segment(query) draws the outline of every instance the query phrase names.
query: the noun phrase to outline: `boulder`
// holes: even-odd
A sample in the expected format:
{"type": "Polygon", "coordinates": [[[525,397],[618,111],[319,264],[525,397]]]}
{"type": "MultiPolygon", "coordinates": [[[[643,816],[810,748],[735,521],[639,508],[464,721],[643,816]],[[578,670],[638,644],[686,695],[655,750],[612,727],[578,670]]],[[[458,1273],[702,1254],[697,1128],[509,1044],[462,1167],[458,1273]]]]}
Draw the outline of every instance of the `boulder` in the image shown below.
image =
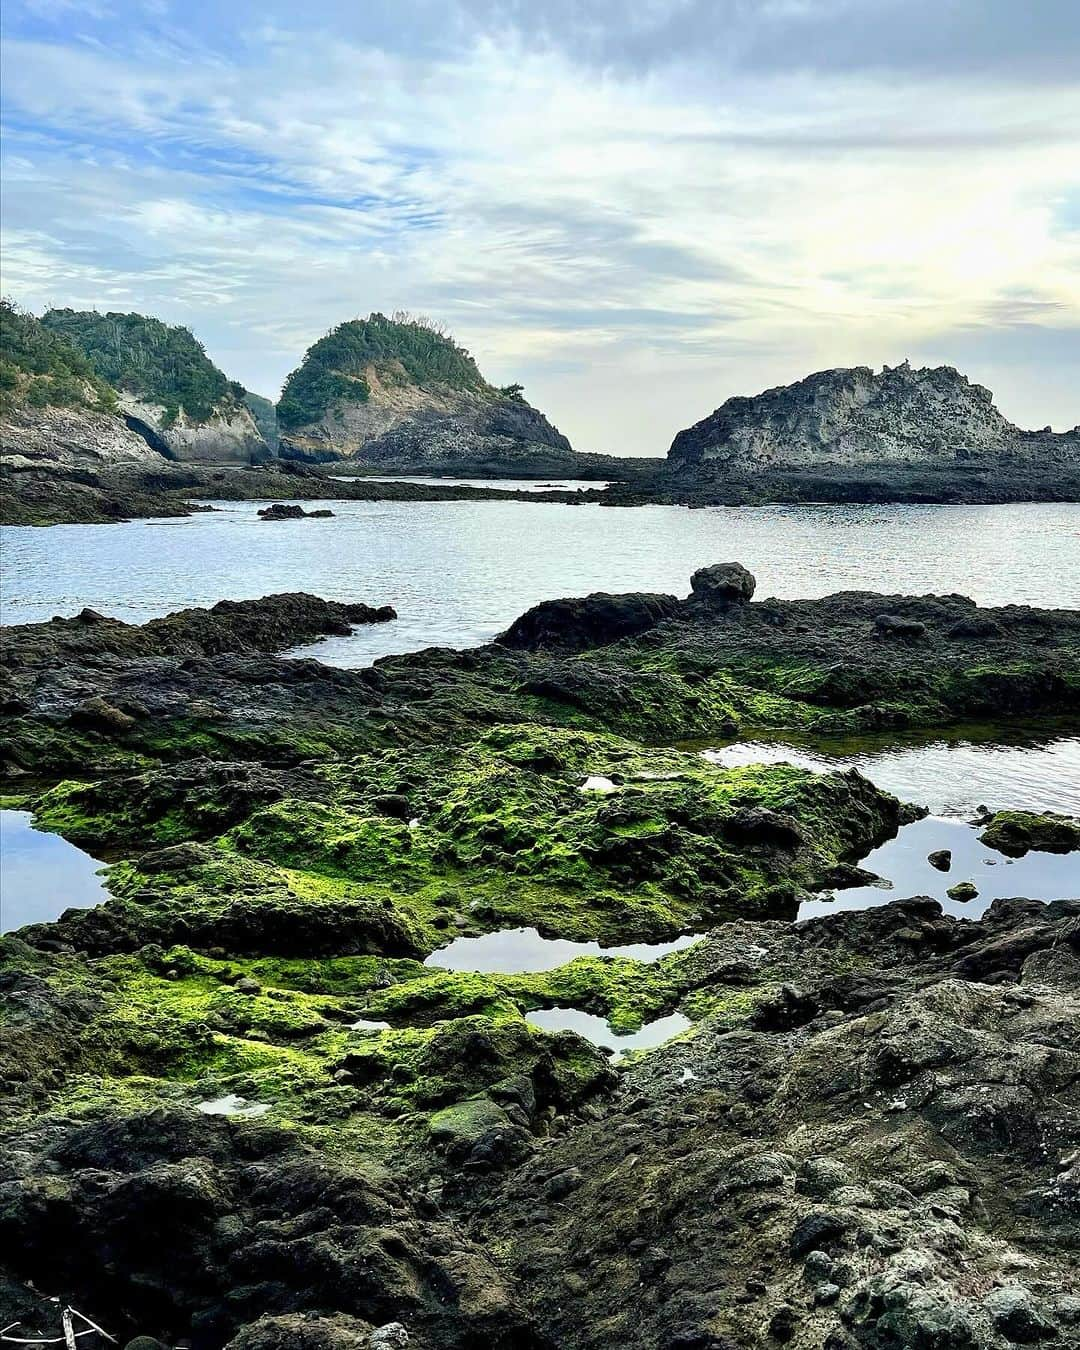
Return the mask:
{"type": "Polygon", "coordinates": [[[585,597],[545,601],[520,616],[496,641],[500,646],[523,650],[550,648],[577,651],[610,644],[622,638],[637,635],[678,614],[682,606],[674,596],[649,593],[633,593],[622,595],[595,593],[585,597]]]}
{"type": "Polygon", "coordinates": [[[753,575],[739,563],[722,563],[698,569],[691,577],[691,586],[694,598],[713,606],[722,606],[744,604],[752,599],[756,586],[756,581],[753,575]]]}

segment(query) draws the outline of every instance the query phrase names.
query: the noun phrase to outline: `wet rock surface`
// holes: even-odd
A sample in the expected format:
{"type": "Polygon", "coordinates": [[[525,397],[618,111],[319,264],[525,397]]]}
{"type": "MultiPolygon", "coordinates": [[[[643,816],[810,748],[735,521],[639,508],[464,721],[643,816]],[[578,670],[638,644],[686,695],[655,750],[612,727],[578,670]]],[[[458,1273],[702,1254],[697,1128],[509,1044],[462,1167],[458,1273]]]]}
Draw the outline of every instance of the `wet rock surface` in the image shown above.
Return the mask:
{"type": "MultiPolygon", "coordinates": [[[[7,631],[1,670],[11,785],[50,769],[73,780],[22,792],[38,823],[107,854],[109,901],[0,939],[0,1088],[7,1108],[0,1136],[0,1310],[25,1319],[50,1289],[120,1338],[190,1339],[196,1350],[363,1347],[690,1350],[791,1345],[800,1350],[1004,1350],[1015,1344],[1076,1345],[1080,1186],[1080,900],[996,900],[979,919],[952,918],[925,896],[793,924],[799,905],[919,814],[855,772],[816,774],[785,764],[726,767],[656,744],[739,724],[831,729],[937,724],[967,712],[1075,711],[1078,616],[1016,607],[983,612],[962,597],[841,595],[811,602],[754,601],[751,574],[729,563],[699,574],[690,596],[595,596],[537,607],[488,648],[391,658],[360,672],[280,656],[293,643],[393,614],[297,594],[180,613],[137,628],[94,612],[7,631]],[[453,938],[517,929],[601,946],[700,937],[651,961],[602,953],[519,974],[442,969],[423,960],[453,938]],[[623,1036],[671,1019],[668,1043],[616,1058],[572,1030],[547,1030],[528,1019],[564,1011],[601,1019],[623,1036]]],[[[1070,837],[1068,818],[1002,812],[981,822],[1005,847],[1058,847],[1070,837]]]]}
{"type": "Polygon", "coordinates": [[[458,736],[494,722],[533,721],[600,728],[654,743],[733,733],[741,726],[789,727],[831,733],[938,725],[954,719],[1072,713],[1078,705],[1080,615],[1018,606],[983,610],[962,596],[891,597],[851,591],[815,600],[709,604],[663,596],[595,596],[543,604],[519,618],[498,643],[466,653],[439,649],[380,660],[371,670],[345,670],[276,655],[285,647],[359,623],[392,617],[390,609],[339,605],[300,595],[221,604],[208,611],[187,611],[140,626],[78,618],[10,628],[0,669],[0,701],[9,767],[49,772],[111,763],[141,755],[172,759],[188,754],[191,738],[229,757],[287,760],[458,736]],[[882,633],[877,620],[885,612],[920,633],[915,641],[882,633]],[[990,621],[992,636],[954,636],[956,625],[974,619],[990,621]]]}
{"type": "Polygon", "coordinates": [[[259,510],[257,513],[260,518],[267,521],[295,520],[313,518],[333,518],[334,512],[328,509],[318,509],[310,512],[305,510],[297,504],[289,504],[275,503],[270,506],[259,510]]]}
{"type": "MultiPolygon", "coordinates": [[[[536,1071],[431,1117],[430,1146],[407,1144],[380,1158],[326,1152],[304,1126],[203,1116],[187,1104],[45,1117],[8,1133],[1,1148],[0,1225],[16,1278],[63,1285],[120,1321],[166,1338],[191,1328],[196,1346],[333,1346],[399,1321],[414,1345],[559,1347],[725,1345],[861,1346],[950,1345],[1076,1344],[1075,1257],[1080,1219],[1075,1162],[1080,1140],[1080,902],[997,901],[979,922],[948,918],[934,901],[913,900],[801,924],[733,924],[716,929],[694,952],[698,987],[726,997],[691,1035],[608,1077],[586,1110],[565,1098],[547,1116],[536,1071]]],[[[342,1098],[357,1090],[344,1083],[321,1091],[342,1098]]],[[[447,1062],[477,1063],[475,1047],[447,1062]]]]}

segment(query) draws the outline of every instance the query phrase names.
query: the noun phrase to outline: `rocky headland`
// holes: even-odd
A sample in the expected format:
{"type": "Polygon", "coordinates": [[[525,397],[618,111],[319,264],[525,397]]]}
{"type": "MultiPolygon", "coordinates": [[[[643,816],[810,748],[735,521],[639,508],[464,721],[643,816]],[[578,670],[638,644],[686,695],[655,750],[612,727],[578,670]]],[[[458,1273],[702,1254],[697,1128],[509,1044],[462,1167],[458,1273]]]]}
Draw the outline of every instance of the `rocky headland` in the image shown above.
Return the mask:
{"type": "Polygon", "coordinates": [[[315,342],[288,380],[277,406],[227,379],[188,330],[135,314],[51,310],[40,320],[5,303],[0,314],[4,350],[0,409],[0,521],[9,524],[83,523],[190,514],[198,497],[272,501],[284,496],[349,500],[462,500],[437,484],[405,483],[397,494],[367,480],[378,474],[502,478],[512,493],[515,479],[553,479],[552,491],[523,498],[628,507],[649,503],[700,506],[773,502],[912,502],[983,503],[1080,500],[1080,432],[1021,431],[996,410],[990,392],[950,368],[830,369],[753,397],[736,397],[675,437],[666,460],[581,453],[524,397],[520,386],[493,387],[470,355],[436,324],[404,314],[350,320],[315,342]],[[570,494],[557,483],[566,478],[598,483],[570,494]]]}
{"type": "Polygon", "coordinates": [[[278,409],[282,457],[316,462],[345,460],[354,466],[401,472],[471,473],[475,475],[607,477],[615,462],[608,456],[577,456],[566,437],[524,399],[520,385],[497,388],[484,379],[471,355],[436,324],[406,315],[374,315],[342,324],[314,344],[286,382],[278,409]]]}
{"type": "Polygon", "coordinates": [[[958,501],[1074,500],[1080,497],[1080,426],[1067,433],[1021,431],[999,412],[988,389],[970,382],[951,366],[916,369],[905,363],[876,372],[867,367],[827,370],[752,397],[732,397],[708,417],[676,435],[666,465],[669,497],[691,501],[774,499],[958,501]]]}
{"type": "MultiPolygon", "coordinates": [[[[118,1337],[190,1338],[197,1350],[473,1350],[480,1345],[515,1350],[950,1349],[1077,1344],[1076,1254],[1080,1235],[1080,901],[997,900],[980,919],[954,919],[924,897],[792,925],[801,897],[868,878],[857,862],[920,813],[853,771],[817,774],[784,763],[723,768],[673,744],[743,731],[934,727],[972,715],[1076,717],[1080,700],[1080,617],[1075,612],[977,606],[961,597],[841,594],[814,601],[759,600],[746,569],[727,563],[695,573],[689,595],[599,595],[538,605],[486,648],[419,652],[353,671],[283,656],[292,645],[394,617],[393,611],[287,594],[129,625],[94,612],[6,630],[0,669],[7,800],[110,863],[108,902],[0,939],[0,1076],[7,1106],[0,1142],[0,1322],[50,1334],[58,1294],[118,1337]],[[438,966],[446,942],[516,929],[603,946],[699,935],[694,945],[649,956],[586,954],[550,969],[493,973],[438,966]],[[587,1038],[540,1024],[557,1009],[597,1017],[626,1033],[671,1017],[684,1034],[615,1062],[587,1038]]],[[[1080,826],[1065,817],[1003,811],[982,826],[1003,850],[1076,848],[1080,826]]]]}
{"type": "Polygon", "coordinates": [[[72,344],[90,362],[98,376],[116,390],[118,414],[127,427],[168,458],[183,462],[247,464],[268,457],[271,453],[256,424],[243,387],[229,379],[211,360],[190,330],[135,313],[83,311],[51,309],[41,319],[43,328],[72,344]]]}
{"type": "Polygon", "coordinates": [[[72,523],[110,520],[136,515],[185,515],[192,509],[168,489],[193,484],[198,477],[168,477],[174,461],[249,464],[270,455],[244,399],[244,391],[213,365],[190,332],[135,315],[52,310],[39,320],[4,301],[0,303],[0,514],[4,523],[72,523]]]}

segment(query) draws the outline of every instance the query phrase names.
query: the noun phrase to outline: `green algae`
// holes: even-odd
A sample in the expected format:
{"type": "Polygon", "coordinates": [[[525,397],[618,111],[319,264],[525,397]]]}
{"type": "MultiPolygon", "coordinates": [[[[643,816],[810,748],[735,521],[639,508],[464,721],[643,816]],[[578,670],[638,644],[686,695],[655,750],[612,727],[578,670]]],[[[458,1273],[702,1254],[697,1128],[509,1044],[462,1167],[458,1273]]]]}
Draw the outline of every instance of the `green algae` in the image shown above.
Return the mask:
{"type": "Polygon", "coordinates": [[[988,847],[1013,857],[1019,857],[1031,850],[1062,853],[1080,850],[1080,820],[1052,812],[1038,813],[1027,811],[998,811],[979,836],[979,841],[988,847]]]}

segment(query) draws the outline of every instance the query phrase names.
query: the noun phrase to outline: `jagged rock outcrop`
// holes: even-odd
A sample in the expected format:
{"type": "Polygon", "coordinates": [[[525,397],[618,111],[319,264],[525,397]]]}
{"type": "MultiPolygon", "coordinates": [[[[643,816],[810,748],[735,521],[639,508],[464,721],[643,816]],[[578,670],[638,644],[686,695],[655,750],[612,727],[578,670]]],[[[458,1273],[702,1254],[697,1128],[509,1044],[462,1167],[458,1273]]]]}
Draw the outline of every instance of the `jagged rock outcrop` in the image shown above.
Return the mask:
{"type": "Polygon", "coordinates": [[[567,439],[545,417],[522,398],[519,385],[499,390],[484,379],[470,354],[434,325],[405,316],[376,315],[342,324],[313,345],[286,384],[278,410],[282,457],[315,461],[349,460],[377,467],[457,470],[505,466],[523,473],[574,473],[587,470],[589,457],[576,457],[567,439]]]}
{"type": "Polygon", "coordinates": [[[998,461],[1037,467],[1080,465],[1080,428],[1057,437],[1050,432],[1023,432],[999,412],[988,389],[971,382],[951,366],[915,369],[906,362],[876,374],[869,366],[820,371],[792,385],[769,389],[754,397],[732,397],[708,417],[676,435],[669,452],[668,468],[676,473],[723,472],[736,475],[826,468],[843,469],[961,467],[971,462],[998,461]]]}
{"type": "Polygon", "coordinates": [[[24,406],[12,410],[0,420],[0,457],[5,467],[12,471],[94,469],[123,466],[159,467],[163,462],[163,454],[151,446],[146,438],[130,428],[119,415],[86,407],[40,407],[24,406]]]}

